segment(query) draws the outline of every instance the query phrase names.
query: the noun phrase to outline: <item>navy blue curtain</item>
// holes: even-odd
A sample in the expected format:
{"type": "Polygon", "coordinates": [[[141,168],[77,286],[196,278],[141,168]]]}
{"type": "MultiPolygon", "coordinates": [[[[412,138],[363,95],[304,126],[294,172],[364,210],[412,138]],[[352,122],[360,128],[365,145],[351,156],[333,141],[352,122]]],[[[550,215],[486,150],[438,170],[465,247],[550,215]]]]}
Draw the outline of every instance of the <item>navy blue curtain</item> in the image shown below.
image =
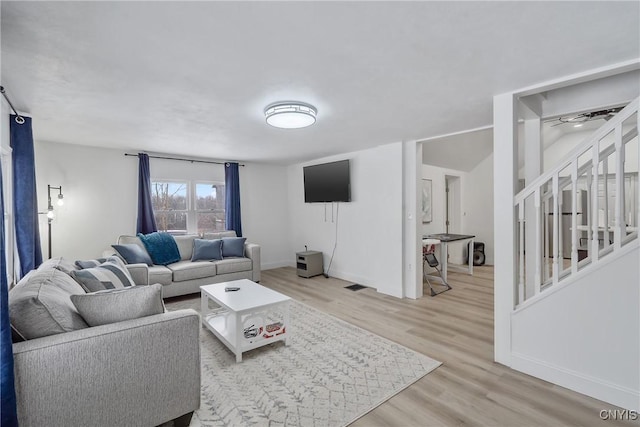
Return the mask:
{"type": "Polygon", "coordinates": [[[139,161],[138,205],[138,211],[136,233],[148,234],[157,231],[157,227],[153,210],[152,199],[150,174],[149,157],[147,154],[142,153],[138,153],[139,161]]]}
{"type": "Polygon", "coordinates": [[[4,205],[3,190],[2,169],[0,164],[0,278],[0,395],[1,399],[0,416],[0,425],[10,427],[17,426],[16,399],[15,392],[13,359],[11,335],[10,323],[8,309],[8,285],[7,280],[5,242],[4,219],[5,210],[4,205]]]}
{"type": "Polygon", "coordinates": [[[35,169],[35,160],[31,118],[24,116],[24,123],[20,124],[15,120],[16,116],[11,114],[10,125],[10,142],[12,149],[14,212],[15,220],[16,243],[20,264],[20,277],[22,277],[42,263],[42,256],[39,232],[35,169]]]}
{"type": "Polygon", "coordinates": [[[241,216],[240,197],[239,174],[239,167],[238,163],[227,162],[225,165],[225,212],[226,228],[229,230],[235,230],[238,237],[242,236],[241,216]]]}

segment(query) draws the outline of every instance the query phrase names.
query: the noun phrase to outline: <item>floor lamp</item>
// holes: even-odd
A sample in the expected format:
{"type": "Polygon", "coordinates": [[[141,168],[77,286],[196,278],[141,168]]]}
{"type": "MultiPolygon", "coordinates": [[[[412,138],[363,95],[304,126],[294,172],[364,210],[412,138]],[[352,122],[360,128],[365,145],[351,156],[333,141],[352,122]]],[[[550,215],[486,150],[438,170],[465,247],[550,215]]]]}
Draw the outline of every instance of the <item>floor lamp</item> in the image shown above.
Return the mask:
{"type": "Polygon", "coordinates": [[[51,190],[58,190],[59,192],[57,196],[57,205],[61,207],[64,203],[64,198],[61,186],[57,187],[48,185],[48,205],[46,215],[47,213],[48,225],[48,258],[51,259],[52,255],[52,238],[51,225],[54,218],[55,217],[51,194],[51,190]]]}

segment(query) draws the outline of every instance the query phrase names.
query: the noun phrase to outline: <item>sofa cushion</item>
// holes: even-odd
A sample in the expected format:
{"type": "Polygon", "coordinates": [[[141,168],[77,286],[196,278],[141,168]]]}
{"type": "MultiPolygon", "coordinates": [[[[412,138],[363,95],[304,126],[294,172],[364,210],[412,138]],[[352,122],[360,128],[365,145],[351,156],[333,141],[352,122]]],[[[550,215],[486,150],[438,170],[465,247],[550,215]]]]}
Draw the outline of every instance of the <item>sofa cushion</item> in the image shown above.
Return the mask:
{"type": "Polygon", "coordinates": [[[106,262],[96,267],[73,271],[70,275],[88,292],[94,292],[107,289],[111,289],[129,287],[135,284],[130,274],[120,259],[114,256],[108,258],[106,262]]]}
{"type": "Polygon", "coordinates": [[[155,284],[148,286],[137,286],[121,289],[103,291],[81,295],[71,295],[71,301],[89,326],[96,326],[164,313],[165,309],[162,298],[162,284],[155,284]]]}
{"type": "Polygon", "coordinates": [[[216,266],[216,271],[218,275],[252,270],[252,260],[248,258],[229,258],[222,260],[213,262],[216,266]]]}
{"type": "Polygon", "coordinates": [[[125,261],[128,264],[134,264],[143,263],[149,266],[153,265],[153,262],[148,252],[144,248],[137,244],[133,243],[126,244],[111,245],[125,261]]]}
{"type": "Polygon", "coordinates": [[[218,239],[212,240],[198,239],[194,239],[193,246],[193,253],[191,261],[206,260],[219,260],[223,259],[222,252],[222,240],[218,239]]]}
{"type": "Polygon", "coordinates": [[[232,257],[244,257],[244,245],[247,238],[229,237],[227,238],[222,238],[222,252],[223,258],[232,257]]]}
{"type": "Polygon", "coordinates": [[[155,232],[144,235],[146,234],[139,233],[138,236],[146,248],[154,264],[159,265],[167,265],[181,260],[180,255],[175,239],[171,234],[164,232],[155,232]]]}
{"type": "Polygon", "coordinates": [[[74,263],[61,257],[55,257],[57,258],[52,258],[45,261],[38,267],[38,270],[53,268],[58,270],[64,273],[69,274],[73,271],[78,269],[74,264],[74,263]]]}
{"type": "Polygon", "coordinates": [[[192,257],[194,241],[198,236],[194,234],[186,235],[174,236],[174,238],[179,250],[181,260],[190,260],[192,257]]]}
{"type": "Polygon", "coordinates": [[[149,284],[153,284],[158,283],[164,285],[169,285],[172,283],[173,273],[168,267],[164,266],[158,266],[154,265],[149,267],[148,272],[148,280],[149,284]]]}
{"type": "Polygon", "coordinates": [[[179,262],[171,264],[167,266],[173,273],[173,282],[179,282],[183,281],[216,276],[216,265],[208,261],[179,261],[179,262]]]}
{"type": "Polygon", "coordinates": [[[70,299],[71,294],[85,294],[81,286],[74,282],[70,276],[56,269],[46,269],[41,271],[37,271],[19,282],[9,293],[9,314],[11,323],[16,332],[26,339],[31,339],[87,328],[87,324],[79,314],[70,299]]]}
{"type": "Polygon", "coordinates": [[[227,237],[237,237],[236,232],[233,230],[224,230],[226,231],[211,232],[207,232],[203,234],[203,238],[206,239],[210,240],[217,239],[221,239],[227,237]]]}

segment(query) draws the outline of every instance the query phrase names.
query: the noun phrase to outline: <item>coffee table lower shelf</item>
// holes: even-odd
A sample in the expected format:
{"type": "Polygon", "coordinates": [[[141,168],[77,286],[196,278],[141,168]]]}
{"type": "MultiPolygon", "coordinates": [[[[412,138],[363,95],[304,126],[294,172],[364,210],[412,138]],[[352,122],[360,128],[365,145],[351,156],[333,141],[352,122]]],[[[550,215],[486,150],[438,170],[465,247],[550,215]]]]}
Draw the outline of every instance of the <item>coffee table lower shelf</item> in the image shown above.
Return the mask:
{"type": "Polygon", "coordinates": [[[288,321],[288,304],[282,304],[284,311],[280,329],[275,331],[269,332],[266,331],[267,325],[256,325],[257,335],[253,337],[247,338],[244,335],[244,324],[245,320],[256,315],[254,312],[244,313],[236,313],[229,310],[218,309],[203,316],[202,319],[203,326],[210,330],[220,341],[236,355],[236,362],[242,362],[242,353],[248,351],[279,341],[284,341],[286,346],[288,335],[286,329],[288,321]]]}

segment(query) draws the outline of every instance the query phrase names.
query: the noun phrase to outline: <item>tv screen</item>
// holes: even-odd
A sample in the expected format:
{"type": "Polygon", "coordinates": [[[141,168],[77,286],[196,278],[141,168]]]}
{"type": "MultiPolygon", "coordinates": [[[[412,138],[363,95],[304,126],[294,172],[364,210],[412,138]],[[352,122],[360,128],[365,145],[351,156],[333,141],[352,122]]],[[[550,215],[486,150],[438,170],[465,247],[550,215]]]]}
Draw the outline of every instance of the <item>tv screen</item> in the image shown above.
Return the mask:
{"type": "Polygon", "coordinates": [[[305,203],[324,202],[350,202],[350,176],[349,159],[340,161],[309,166],[303,168],[305,203]]]}

